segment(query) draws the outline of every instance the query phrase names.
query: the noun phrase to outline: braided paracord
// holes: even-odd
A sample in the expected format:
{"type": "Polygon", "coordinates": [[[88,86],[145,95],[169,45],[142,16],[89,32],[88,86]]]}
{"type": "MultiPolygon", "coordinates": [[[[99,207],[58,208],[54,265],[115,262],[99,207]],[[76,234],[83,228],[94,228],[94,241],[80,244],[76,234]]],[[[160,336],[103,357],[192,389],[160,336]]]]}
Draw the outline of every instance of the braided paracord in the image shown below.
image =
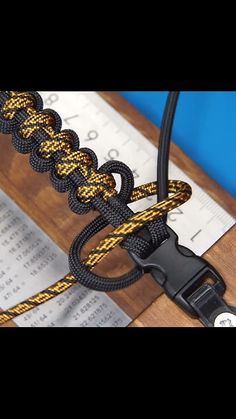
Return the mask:
{"type": "MultiPolygon", "coordinates": [[[[96,170],[96,157],[89,149],[79,150],[72,147],[75,142],[75,132],[67,130],[59,132],[59,127],[55,130],[52,126],[58,119],[58,115],[52,111],[41,111],[42,103],[39,95],[26,92],[21,93],[15,92],[1,92],[0,99],[1,112],[0,117],[0,131],[7,133],[13,132],[13,143],[18,151],[25,153],[31,152],[31,164],[35,169],[46,170],[53,168],[52,155],[56,161],[55,170],[51,172],[51,178],[54,186],[63,181],[58,190],[63,191],[68,190],[70,181],[67,176],[71,174],[80,175],[81,184],[75,192],[82,206],[79,213],[87,212],[93,198],[100,196],[106,201],[115,197],[118,193],[114,190],[115,182],[112,174],[101,173],[96,170]],[[38,146],[37,151],[35,145],[35,138],[38,146]],[[45,140],[45,132],[47,137],[45,140]]],[[[140,230],[150,222],[154,220],[187,201],[191,195],[191,189],[189,185],[180,181],[169,181],[169,192],[174,194],[166,200],[153,206],[146,210],[133,215],[111,233],[95,248],[83,262],[83,266],[91,270],[115,247],[120,244],[132,234],[140,230]]],[[[47,301],[64,292],[79,281],[75,275],[69,274],[54,285],[10,309],[0,313],[0,325],[5,322],[47,301]]],[[[128,202],[133,202],[156,193],[157,184],[153,182],[134,189],[128,202]]],[[[109,285],[110,280],[103,279],[109,285]]],[[[110,290],[108,285],[106,290],[110,290]]]]}

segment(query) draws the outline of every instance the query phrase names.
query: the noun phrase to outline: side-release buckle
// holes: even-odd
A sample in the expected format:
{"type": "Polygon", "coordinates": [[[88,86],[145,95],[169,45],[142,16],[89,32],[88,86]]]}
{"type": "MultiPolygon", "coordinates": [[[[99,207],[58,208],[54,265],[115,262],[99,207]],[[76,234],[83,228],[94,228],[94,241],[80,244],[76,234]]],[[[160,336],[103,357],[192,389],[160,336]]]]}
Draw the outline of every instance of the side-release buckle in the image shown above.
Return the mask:
{"type": "Polygon", "coordinates": [[[203,283],[210,279],[212,283],[211,285],[217,294],[222,296],[226,288],[224,281],[220,274],[205,260],[195,254],[189,249],[178,244],[178,235],[170,228],[168,227],[169,238],[164,241],[148,258],[144,259],[137,256],[131,251],[130,254],[134,261],[142,268],[144,272],[150,272],[159,285],[163,288],[167,295],[189,314],[196,319],[199,315],[193,307],[188,299],[203,283]]]}

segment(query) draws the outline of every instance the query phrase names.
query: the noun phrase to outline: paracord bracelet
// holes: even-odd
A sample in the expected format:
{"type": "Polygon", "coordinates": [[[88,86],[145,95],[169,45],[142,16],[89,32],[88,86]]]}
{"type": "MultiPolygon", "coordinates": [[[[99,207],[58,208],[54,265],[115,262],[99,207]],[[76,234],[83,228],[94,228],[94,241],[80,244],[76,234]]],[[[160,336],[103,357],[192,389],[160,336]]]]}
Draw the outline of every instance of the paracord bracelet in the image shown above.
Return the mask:
{"type": "Polygon", "coordinates": [[[5,322],[43,303],[60,294],[78,282],[87,287],[101,291],[111,291],[126,287],[137,281],[144,272],[138,266],[129,273],[118,278],[106,279],[93,274],[90,271],[116,246],[123,243],[123,247],[141,257],[147,256],[150,251],[161,244],[169,236],[164,222],[158,218],[187,201],[191,195],[191,189],[189,185],[180,181],[169,181],[169,192],[174,194],[164,201],[154,205],[146,210],[135,214],[126,204],[156,194],[157,186],[154,182],[133,189],[134,181],[132,173],[128,167],[122,163],[115,161],[108,162],[97,170],[97,159],[94,153],[89,149],[79,149],[79,140],[74,131],[68,130],[61,131],[61,120],[58,114],[51,110],[43,110],[43,104],[40,95],[35,92],[0,92],[0,131],[7,134],[12,133],[13,146],[21,153],[30,153],[30,162],[34,170],[42,172],[50,170],[50,176],[53,186],[60,192],[69,191],[69,207],[76,213],[83,214],[93,209],[99,210],[102,216],[92,222],[75,240],[71,248],[69,259],[70,268],[72,272],[52,286],[31,298],[0,314],[0,324],[5,322]],[[89,255],[85,260],[81,261],[78,255],[86,241],[108,224],[112,224],[115,230],[106,237],[89,255]],[[120,193],[115,190],[115,181],[112,173],[120,174],[122,182],[120,193]],[[144,227],[147,229],[151,242],[142,236],[144,227]],[[141,236],[133,235],[142,229],[141,236]]]}

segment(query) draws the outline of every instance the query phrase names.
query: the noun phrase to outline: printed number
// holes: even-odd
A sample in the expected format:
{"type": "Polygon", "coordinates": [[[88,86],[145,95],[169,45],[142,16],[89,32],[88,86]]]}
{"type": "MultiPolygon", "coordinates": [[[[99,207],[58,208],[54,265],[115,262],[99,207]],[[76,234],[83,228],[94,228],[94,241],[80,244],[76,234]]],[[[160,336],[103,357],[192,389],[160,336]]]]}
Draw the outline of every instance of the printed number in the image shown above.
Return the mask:
{"type": "Polygon", "coordinates": [[[64,118],[64,122],[68,125],[70,126],[70,122],[69,121],[73,119],[77,118],[80,116],[77,114],[66,118],[64,118]]]}
{"type": "Polygon", "coordinates": [[[45,103],[47,106],[51,106],[51,105],[59,100],[59,96],[57,94],[53,93],[51,94],[45,99],[45,103]]]}
{"type": "Polygon", "coordinates": [[[95,130],[90,130],[88,133],[88,135],[86,139],[85,137],[85,141],[92,141],[97,139],[99,135],[97,131],[95,130]]]}
{"type": "Polygon", "coordinates": [[[118,159],[119,153],[120,152],[116,149],[111,149],[110,151],[109,149],[108,155],[104,158],[106,161],[115,160],[117,157],[118,159]]]}
{"type": "Polygon", "coordinates": [[[183,211],[179,208],[177,208],[177,209],[168,214],[168,220],[172,222],[174,222],[178,219],[173,216],[178,215],[176,216],[180,215],[183,215],[183,211]]]}
{"type": "Polygon", "coordinates": [[[191,238],[192,243],[196,237],[202,232],[201,228],[199,231],[194,234],[191,238]]]}
{"type": "Polygon", "coordinates": [[[134,179],[136,179],[140,177],[140,176],[137,171],[137,169],[133,169],[135,170],[132,170],[133,176],[134,174],[134,179]]]}

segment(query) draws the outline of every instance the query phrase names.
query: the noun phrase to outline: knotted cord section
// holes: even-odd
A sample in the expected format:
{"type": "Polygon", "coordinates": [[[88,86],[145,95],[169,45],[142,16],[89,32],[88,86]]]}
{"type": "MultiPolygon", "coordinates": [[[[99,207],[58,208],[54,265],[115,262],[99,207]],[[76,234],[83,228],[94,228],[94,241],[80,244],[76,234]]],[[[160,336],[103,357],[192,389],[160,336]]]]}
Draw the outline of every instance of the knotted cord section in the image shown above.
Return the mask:
{"type": "Polygon", "coordinates": [[[0,129],[5,132],[12,132],[14,126],[11,122],[19,123],[19,129],[14,137],[13,142],[19,152],[25,153],[32,152],[35,147],[35,142],[28,141],[33,137],[37,140],[39,138],[40,142],[38,147],[31,156],[31,163],[34,169],[38,171],[49,171],[54,163],[56,172],[59,177],[63,178],[76,171],[80,173],[84,181],[83,184],[78,186],[77,195],[80,202],[89,204],[94,197],[101,196],[105,201],[117,194],[115,189],[116,183],[114,177],[110,174],[102,173],[93,166],[93,160],[90,154],[90,150],[84,151],[78,150],[79,146],[78,138],[73,131],[67,130],[60,131],[61,126],[61,122],[58,115],[51,110],[39,110],[41,104],[35,94],[28,92],[8,92],[9,98],[5,100],[1,110],[0,129]],[[56,155],[56,164],[51,160],[56,155]]]}

